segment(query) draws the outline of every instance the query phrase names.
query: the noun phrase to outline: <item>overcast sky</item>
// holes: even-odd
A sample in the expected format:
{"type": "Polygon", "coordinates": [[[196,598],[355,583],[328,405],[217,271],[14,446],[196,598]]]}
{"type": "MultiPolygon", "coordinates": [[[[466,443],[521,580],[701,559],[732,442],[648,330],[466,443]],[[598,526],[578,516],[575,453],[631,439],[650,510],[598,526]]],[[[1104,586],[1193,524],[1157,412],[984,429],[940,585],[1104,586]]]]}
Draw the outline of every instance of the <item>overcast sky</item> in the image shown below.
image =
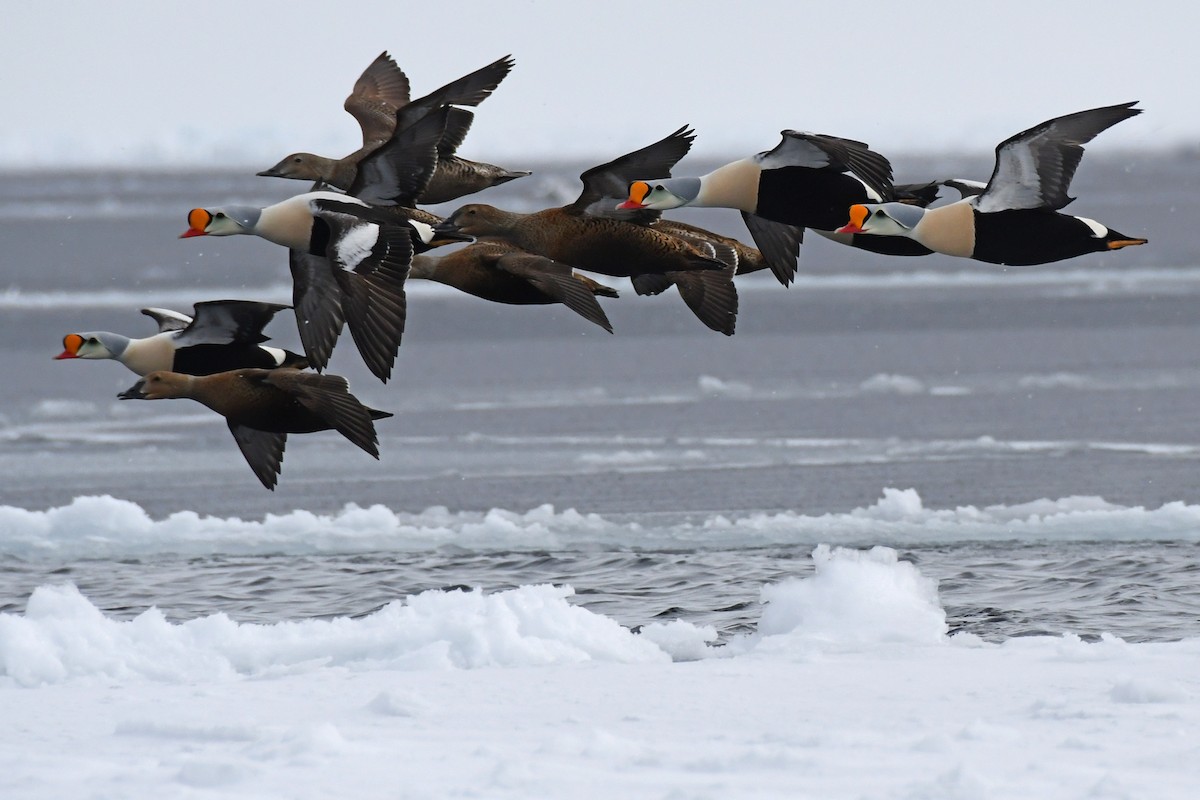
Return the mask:
{"type": "Polygon", "coordinates": [[[93,3],[48,1],[7,7],[0,37],[0,97],[6,116],[0,135],[0,165],[113,164],[269,165],[292,150],[343,156],[359,145],[357,124],[340,107],[357,76],[381,50],[389,50],[411,80],[414,97],[511,52],[517,67],[480,109],[461,155],[516,166],[522,156],[606,159],[690,123],[699,133],[693,154],[735,157],[773,147],[784,127],[864,139],[879,151],[990,151],[1002,138],[1055,115],[1136,99],[1147,112],[1102,135],[1093,149],[1200,144],[1198,5],[1190,0],[1155,2],[1007,2],[862,0],[834,3],[679,0],[504,0],[427,1],[178,3],[149,0],[93,3]]]}

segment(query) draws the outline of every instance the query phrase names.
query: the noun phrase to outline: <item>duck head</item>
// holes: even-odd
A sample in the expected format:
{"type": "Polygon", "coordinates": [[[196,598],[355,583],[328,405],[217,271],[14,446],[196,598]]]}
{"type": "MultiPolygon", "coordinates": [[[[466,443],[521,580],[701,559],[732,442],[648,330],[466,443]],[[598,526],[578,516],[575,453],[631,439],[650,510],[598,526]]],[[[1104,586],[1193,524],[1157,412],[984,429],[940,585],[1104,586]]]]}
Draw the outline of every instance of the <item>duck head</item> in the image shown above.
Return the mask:
{"type": "Polygon", "coordinates": [[[503,236],[521,216],[486,204],[469,204],[461,207],[440,223],[432,227],[434,233],[440,236],[480,237],[495,236],[503,236]]]}
{"type": "Polygon", "coordinates": [[[630,184],[628,198],[616,207],[623,210],[649,209],[654,210],[665,210],[687,205],[698,197],[701,187],[701,182],[699,178],[686,177],[665,179],[651,182],[645,181],[635,181],[630,184]]]}
{"type": "Polygon", "coordinates": [[[189,227],[179,238],[188,238],[207,235],[222,236],[249,233],[256,227],[262,209],[250,207],[234,206],[215,209],[193,208],[187,215],[189,227]]]}
{"type": "Polygon", "coordinates": [[[119,357],[129,343],[129,338],[106,332],[70,333],[63,338],[64,351],[53,357],[54,360],[73,359],[113,359],[119,357]]]}
{"type": "Polygon", "coordinates": [[[925,214],[925,209],[919,206],[903,203],[892,202],[880,204],[857,204],[850,206],[848,224],[835,230],[836,233],[845,233],[911,237],[912,233],[925,214]]]}
{"type": "Polygon", "coordinates": [[[193,380],[193,376],[161,370],[149,373],[127,389],[116,396],[120,399],[136,399],[153,400],[184,397],[189,383],[193,380]]]}
{"type": "Polygon", "coordinates": [[[301,152],[288,155],[271,168],[256,173],[257,176],[317,181],[328,179],[331,170],[327,166],[332,162],[328,158],[308,153],[301,152]]]}

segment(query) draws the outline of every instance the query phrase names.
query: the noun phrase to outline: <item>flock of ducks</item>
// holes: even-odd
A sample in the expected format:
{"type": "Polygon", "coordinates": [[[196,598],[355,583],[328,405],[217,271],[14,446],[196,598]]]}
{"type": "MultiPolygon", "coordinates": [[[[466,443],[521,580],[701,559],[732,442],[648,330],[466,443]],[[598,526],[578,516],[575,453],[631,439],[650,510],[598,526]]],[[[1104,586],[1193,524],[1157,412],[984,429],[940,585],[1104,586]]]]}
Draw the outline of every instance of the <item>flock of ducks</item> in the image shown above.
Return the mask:
{"type": "Polygon", "coordinates": [[[506,56],[414,101],[406,75],[385,51],[363,72],[343,106],[361,125],[363,146],[343,159],[293,153],[257,175],[311,181],[311,190],[264,208],[234,205],[191,209],[183,237],[253,235],[287,248],[293,284],[293,304],[303,355],[266,345],[262,327],[287,306],[243,300],[197,302],[193,316],[158,308],[141,309],[159,324],[159,334],[138,340],[110,332],[68,333],[58,359],[116,359],[142,378],[118,397],[125,399],[192,398],[223,416],[243,455],[265,488],[276,486],[288,434],[334,429],[378,459],[376,421],[392,414],[366,407],[350,393],[345,378],[322,373],[344,327],[373,375],[388,381],[405,331],[407,279],[434,280],[489,301],[521,305],[561,303],[611,334],[612,327],[596,297],[617,297],[617,291],[576,271],[629,278],[637,294],[659,294],[674,285],[687,306],[708,328],[732,336],[739,304],[733,276],[768,269],[785,287],[793,281],[805,228],[847,245],[889,255],[920,256],[935,252],[1003,265],[1033,265],[1145,243],[1093,220],[1061,213],[1072,198],[1067,193],[1086,143],[1111,126],[1141,112],[1130,102],[1061,116],[1017,134],[997,145],[994,171],[986,183],[962,179],[894,186],[890,162],[863,142],[787,129],[776,148],[725,165],[700,177],[671,177],[671,171],[689,150],[695,135],[686,125],[653,144],[583,172],[580,197],[568,205],[525,214],[477,203],[463,205],[444,220],[417,206],[450,201],[531,173],[461,158],[456,154],[474,119],[471,110],[491,94],[515,64],[506,56]],[[684,206],[738,209],[756,246],[660,216],[663,211],[684,206]],[[942,185],[959,190],[962,200],[931,208],[942,185]],[[429,252],[455,242],[463,245],[438,256],[429,252]]]}

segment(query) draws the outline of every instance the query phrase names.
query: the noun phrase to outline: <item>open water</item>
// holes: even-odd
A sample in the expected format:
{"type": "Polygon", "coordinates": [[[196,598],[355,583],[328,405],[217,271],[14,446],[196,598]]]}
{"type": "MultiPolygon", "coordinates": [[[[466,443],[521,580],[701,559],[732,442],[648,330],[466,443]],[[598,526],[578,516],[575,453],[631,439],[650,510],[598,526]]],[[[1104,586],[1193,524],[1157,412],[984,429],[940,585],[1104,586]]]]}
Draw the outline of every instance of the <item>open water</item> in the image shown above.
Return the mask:
{"type": "MultiPolygon", "coordinates": [[[[227,202],[271,203],[303,187],[242,172],[12,173],[0,185],[0,231],[5,252],[0,304],[0,611],[20,611],[35,586],[70,581],[111,615],[130,618],[154,604],[175,620],[223,612],[238,620],[266,621],[365,614],[400,596],[435,587],[570,583],[577,601],[631,626],[674,618],[710,624],[727,636],[757,620],[760,585],[810,573],[813,545],[890,546],[938,581],[951,627],[991,638],[1066,632],[1158,641],[1200,635],[1197,555],[1200,538],[1200,255],[1191,208],[1200,162],[1194,153],[1100,156],[1089,152],[1074,184],[1072,210],[1151,244],[1040,267],[1007,269],[948,258],[897,259],[862,253],[809,236],[796,285],[787,290],[762,275],[739,279],[741,310],[734,338],[709,332],[674,295],[642,299],[613,278],[623,297],[603,302],[617,332],[611,336],[561,308],[506,308],[412,281],[407,332],[392,382],[383,386],[362,367],[347,336],[330,365],[367,404],[397,413],[378,424],[383,458],[376,462],[332,433],[290,438],[278,491],[264,491],[242,460],[222,420],[191,402],[127,403],[114,397],[136,378],[116,362],[52,362],[64,334],[89,329],[147,336],[154,328],[136,309],[232,297],[286,302],[290,295],[284,251],[252,237],[178,240],[189,207],[227,202]]],[[[534,176],[470,198],[521,211],[570,202],[585,163],[538,168],[534,176]]],[[[952,175],[987,178],[987,161],[893,158],[900,182],[952,175]]],[[[679,218],[743,236],[735,214],[697,209],[679,218]]],[[[283,314],[267,329],[276,343],[299,350],[292,319],[283,314]]]]}

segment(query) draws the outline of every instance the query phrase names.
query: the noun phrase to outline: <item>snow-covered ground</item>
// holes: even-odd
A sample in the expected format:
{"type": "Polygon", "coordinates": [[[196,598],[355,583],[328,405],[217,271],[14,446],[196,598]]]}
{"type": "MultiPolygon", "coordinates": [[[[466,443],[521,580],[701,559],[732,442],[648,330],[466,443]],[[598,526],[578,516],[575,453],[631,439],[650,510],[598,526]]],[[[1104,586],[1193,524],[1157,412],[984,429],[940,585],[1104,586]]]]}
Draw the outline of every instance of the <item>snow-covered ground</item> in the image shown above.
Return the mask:
{"type": "Polygon", "coordinates": [[[1192,798],[1200,775],[1200,640],[1151,644],[1041,637],[988,644],[968,635],[949,637],[934,583],[890,549],[854,550],[817,546],[813,576],[763,587],[764,612],[756,633],[714,649],[715,632],[680,622],[630,632],[611,619],[569,603],[570,587],[526,586],[506,592],[429,592],[399,600],[366,617],[240,625],[219,614],[174,625],[155,609],[126,622],[106,617],[71,585],[40,587],[23,614],[0,614],[0,798],[441,798],[445,797],[700,798],[1192,798]]]}

